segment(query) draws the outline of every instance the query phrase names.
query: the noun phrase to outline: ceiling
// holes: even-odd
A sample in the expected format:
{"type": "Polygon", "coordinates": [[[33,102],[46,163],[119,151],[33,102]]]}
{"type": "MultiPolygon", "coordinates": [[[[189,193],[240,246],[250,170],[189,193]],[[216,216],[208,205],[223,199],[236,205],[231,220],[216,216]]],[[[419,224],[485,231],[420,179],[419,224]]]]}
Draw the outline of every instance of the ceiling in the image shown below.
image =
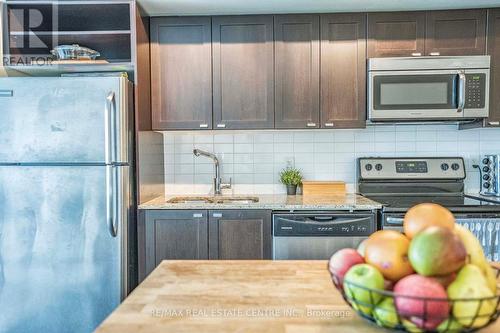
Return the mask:
{"type": "Polygon", "coordinates": [[[500,0],[138,0],[149,15],[153,16],[170,15],[207,15],[230,14],[252,14],[275,13],[302,13],[325,12],[347,12],[380,11],[415,10],[448,9],[490,7],[500,7],[500,0]]]}

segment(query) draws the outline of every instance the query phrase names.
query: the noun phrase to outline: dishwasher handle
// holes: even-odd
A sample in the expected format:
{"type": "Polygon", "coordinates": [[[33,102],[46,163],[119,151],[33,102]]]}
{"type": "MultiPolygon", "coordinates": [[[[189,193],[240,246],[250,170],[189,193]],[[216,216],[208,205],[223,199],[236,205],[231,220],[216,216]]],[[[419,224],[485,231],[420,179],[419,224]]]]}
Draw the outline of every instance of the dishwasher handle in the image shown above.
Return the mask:
{"type": "Polygon", "coordinates": [[[321,216],[320,220],[317,216],[298,216],[275,215],[273,219],[273,232],[274,236],[284,236],[288,237],[293,236],[365,236],[369,235],[375,231],[375,219],[373,215],[352,215],[348,216],[344,215],[339,215],[321,216]]]}

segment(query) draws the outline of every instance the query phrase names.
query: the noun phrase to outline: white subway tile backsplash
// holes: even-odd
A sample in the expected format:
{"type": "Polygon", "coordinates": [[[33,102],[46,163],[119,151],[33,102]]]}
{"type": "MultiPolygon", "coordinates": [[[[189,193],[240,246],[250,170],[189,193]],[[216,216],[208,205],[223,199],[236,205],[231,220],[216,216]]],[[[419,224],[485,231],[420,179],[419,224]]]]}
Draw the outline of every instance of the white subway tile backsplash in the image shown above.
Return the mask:
{"type": "Polygon", "coordinates": [[[300,168],[305,178],[311,180],[342,180],[347,182],[349,189],[354,190],[356,179],[356,158],[366,156],[463,156],[466,162],[468,190],[477,189],[478,179],[477,171],[471,165],[478,162],[481,154],[490,153],[500,153],[500,129],[478,129],[459,131],[455,125],[385,125],[353,130],[316,130],[312,131],[296,130],[285,131],[213,132],[164,132],[164,145],[155,150],[160,154],[162,147],[165,164],[164,168],[167,194],[206,194],[212,189],[213,161],[204,157],[194,157],[191,149],[196,148],[213,152],[221,159],[221,171],[224,181],[233,178],[233,190],[226,193],[242,194],[263,193],[285,193],[286,189],[279,181],[279,172],[289,164],[300,168]]]}

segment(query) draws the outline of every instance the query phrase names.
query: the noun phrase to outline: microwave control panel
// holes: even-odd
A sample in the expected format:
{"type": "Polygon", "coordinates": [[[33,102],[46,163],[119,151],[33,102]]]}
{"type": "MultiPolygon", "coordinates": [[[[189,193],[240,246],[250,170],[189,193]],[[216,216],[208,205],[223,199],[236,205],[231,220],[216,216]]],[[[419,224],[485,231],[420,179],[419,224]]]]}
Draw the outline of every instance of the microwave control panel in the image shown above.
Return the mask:
{"type": "Polygon", "coordinates": [[[466,83],[465,104],[465,108],[470,109],[476,109],[485,107],[485,100],[486,74],[476,74],[472,73],[470,74],[466,74],[466,83]]]}

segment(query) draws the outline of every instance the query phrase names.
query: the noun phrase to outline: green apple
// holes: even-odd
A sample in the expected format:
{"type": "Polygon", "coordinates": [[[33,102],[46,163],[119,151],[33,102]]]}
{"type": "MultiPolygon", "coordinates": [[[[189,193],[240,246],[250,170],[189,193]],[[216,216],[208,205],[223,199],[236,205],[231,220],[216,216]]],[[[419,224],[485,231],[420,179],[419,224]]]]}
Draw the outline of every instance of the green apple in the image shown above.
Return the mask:
{"type": "Polygon", "coordinates": [[[373,312],[373,316],[379,326],[390,328],[395,328],[399,323],[397,312],[394,304],[394,300],[390,297],[386,297],[377,305],[373,312]]]}
{"type": "Polygon", "coordinates": [[[452,318],[449,318],[444,321],[437,327],[437,331],[440,332],[447,332],[445,333],[451,332],[458,333],[462,331],[463,327],[456,319],[452,318]]]}
{"type": "Polygon", "coordinates": [[[494,314],[496,310],[496,301],[493,297],[494,293],[489,289],[487,280],[478,266],[471,264],[467,264],[459,272],[454,282],[448,287],[447,292],[449,299],[454,300],[452,311],[453,315],[460,324],[466,327],[478,328],[485,325],[490,320],[490,316],[494,314]],[[492,298],[485,300],[479,300],[484,298],[492,298]]]}
{"type": "Polygon", "coordinates": [[[376,289],[383,290],[384,286],[384,279],[382,274],[374,267],[368,264],[358,264],[353,266],[349,269],[344,277],[343,287],[346,295],[352,304],[356,304],[359,306],[352,306],[356,309],[367,315],[371,315],[373,309],[377,303],[381,300],[382,296],[380,293],[371,291],[364,288],[376,289]]]}

